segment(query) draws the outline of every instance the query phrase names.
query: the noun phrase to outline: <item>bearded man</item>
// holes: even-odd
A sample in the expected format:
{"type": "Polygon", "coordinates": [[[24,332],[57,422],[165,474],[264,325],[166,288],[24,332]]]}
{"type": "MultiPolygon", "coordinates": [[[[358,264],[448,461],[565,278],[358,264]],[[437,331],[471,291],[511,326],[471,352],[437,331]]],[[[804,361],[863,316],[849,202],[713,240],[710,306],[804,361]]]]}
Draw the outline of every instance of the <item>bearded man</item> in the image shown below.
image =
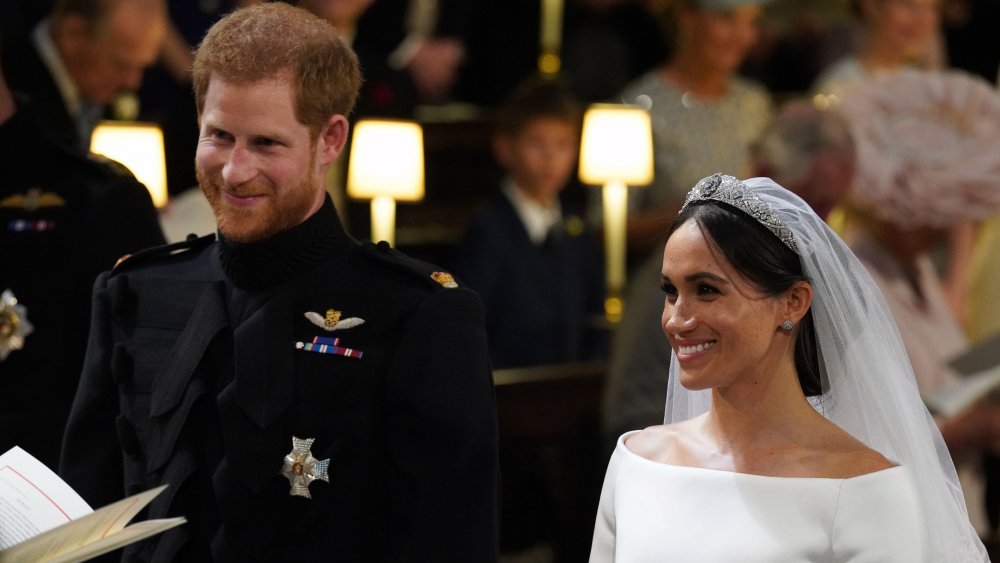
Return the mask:
{"type": "Polygon", "coordinates": [[[489,561],[496,559],[497,435],[494,398],[479,299],[445,272],[404,256],[385,244],[359,243],[346,234],[323,187],[324,174],[343,149],[360,82],[357,60],[328,23],[285,3],[268,3],[236,11],[214,25],[197,51],[193,73],[201,129],[195,164],[199,181],[216,217],[220,234],[136,253],[96,282],[92,332],[83,377],[68,424],[61,466],[62,476],[90,502],[99,506],[127,494],[165,484],[171,486],[151,503],[148,517],[187,516],[188,524],[126,549],[124,556],[154,561],[198,560],[489,561]]]}

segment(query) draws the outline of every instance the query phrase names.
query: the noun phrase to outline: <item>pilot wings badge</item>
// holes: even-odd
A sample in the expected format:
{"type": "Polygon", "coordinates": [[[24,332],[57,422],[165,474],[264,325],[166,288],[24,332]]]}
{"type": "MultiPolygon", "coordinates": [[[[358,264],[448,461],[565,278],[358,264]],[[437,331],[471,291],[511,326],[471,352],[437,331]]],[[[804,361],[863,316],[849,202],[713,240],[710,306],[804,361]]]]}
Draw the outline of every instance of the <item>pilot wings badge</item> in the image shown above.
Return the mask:
{"type": "Polygon", "coordinates": [[[358,317],[341,318],[343,312],[329,308],[324,315],[311,311],[304,314],[307,319],[315,325],[327,331],[342,330],[352,328],[362,324],[366,321],[358,317]]]}
{"type": "Polygon", "coordinates": [[[11,290],[7,289],[0,296],[0,361],[4,361],[11,351],[21,349],[24,344],[25,337],[33,331],[33,327],[27,318],[27,308],[19,304],[11,290]]]}

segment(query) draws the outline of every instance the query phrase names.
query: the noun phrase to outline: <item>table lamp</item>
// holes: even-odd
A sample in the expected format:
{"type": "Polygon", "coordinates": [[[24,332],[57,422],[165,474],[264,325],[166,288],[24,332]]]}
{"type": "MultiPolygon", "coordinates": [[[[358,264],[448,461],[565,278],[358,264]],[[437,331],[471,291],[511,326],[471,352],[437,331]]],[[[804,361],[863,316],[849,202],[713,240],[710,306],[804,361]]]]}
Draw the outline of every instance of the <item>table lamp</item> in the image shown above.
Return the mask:
{"type": "Polygon", "coordinates": [[[367,119],[358,121],[353,133],[347,179],[347,195],[355,199],[371,199],[371,237],[374,242],[384,240],[394,246],[395,201],[420,201],[424,195],[424,170],[422,129],[416,122],[403,120],[367,119]]]}
{"type": "Polygon", "coordinates": [[[163,133],[159,126],[153,123],[122,121],[106,121],[99,123],[93,132],[90,147],[90,151],[118,162],[127,167],[148,190],[156,207],[160,208],[166,206],[168,198],[163,133]]]}
{"type": "Polygon", "coordinates": [[[592,104],[584,114],[580,162],[580,179],[584,184],[602,185],[603,219],[607,297],[605,303],[605,313],[608,321],[615,322],[621,319],[622,307],[621,294],[625,284],[626,252],[626,233],[628,185],[646,186],[653,180],[653,152],[650,113],[638,107],[614,104],[592,104]]]}

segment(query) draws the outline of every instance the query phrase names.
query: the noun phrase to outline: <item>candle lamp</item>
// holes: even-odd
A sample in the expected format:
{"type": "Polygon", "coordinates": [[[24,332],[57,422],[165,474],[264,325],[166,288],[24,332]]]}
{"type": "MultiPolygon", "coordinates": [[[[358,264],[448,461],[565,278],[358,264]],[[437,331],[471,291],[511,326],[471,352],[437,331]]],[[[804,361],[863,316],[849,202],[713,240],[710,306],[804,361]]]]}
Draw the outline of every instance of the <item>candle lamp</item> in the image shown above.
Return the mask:
{"type": "Polygon", "coordinates": [[[390,245],[395,245],[395,201],[420,201],[424,195],[424,173],[422,129],[418,123],[405,120],[367,119],[357,122],[352,139],[347,181],[347,195],[353,199],[371,199],[371,237],[373,241],[387,241],[390,245]]]}
{"type": "Polygon", "coordinates": [[[602,185],[602,203],[607,297],[605,301],[605,315],[610,322],[620,321],[623,306],[621,295],[625,284],[626,256],[626,226],[628,211],[628,186],[638,187],[648,185],[653,180],[653,153],[650,115],[646,110],[633,106],[613,104],[594,104],[589,107],[584,117],[580,162],[580,179],[584,184],[602,185]]]}

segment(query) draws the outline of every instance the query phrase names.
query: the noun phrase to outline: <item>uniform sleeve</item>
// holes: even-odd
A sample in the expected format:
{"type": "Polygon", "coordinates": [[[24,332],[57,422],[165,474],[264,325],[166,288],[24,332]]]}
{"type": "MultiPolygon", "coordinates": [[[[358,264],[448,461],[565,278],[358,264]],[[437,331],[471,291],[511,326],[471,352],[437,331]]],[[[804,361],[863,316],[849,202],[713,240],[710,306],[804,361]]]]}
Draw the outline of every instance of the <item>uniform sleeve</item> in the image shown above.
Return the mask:
{"type": "Polygon", "coordinates": [[[923,561],[920,538],[922,534],[917,501],[904,471],[893,469],[845,480],[842,484],[833,526],[832,539],[833,561],[848,563],[878,562],[897,563],[923,561]]]}
{"type": "Polygon", "coordinates": [[[385,412],[390,518],[387,526],[389,559],[403,561],[495,561],[497,557],[497,473],[498,445],[495,396],[487,354],[482,307],[477,295],[468,289],[449,289],[438,291],[422,304],[401,338],[387,381],[385,412]]]}
{"type": "Polygon", "coordinates": [[[597,513],[590,556],[589,563],[609,563],[614,561],[615,555],[616,529],[615,504],[615,492],[618,468],[621,458],[621,445],[615,449],[609,463],[604,482],[597,513]]]}
{"type": "Polygon", "coordinates": [[[110,363],[111,359],[110,308],[106,293],[108,285],[109,273],[99,275],[95,284],[89,341],[82,374],[67,425],[60,461],[60,474],[87,502],[96,508],[123,497],[123,487],[121,450],[116,429],[116,417],[118,410],[117,392],[111,376],[110,363]]]}

